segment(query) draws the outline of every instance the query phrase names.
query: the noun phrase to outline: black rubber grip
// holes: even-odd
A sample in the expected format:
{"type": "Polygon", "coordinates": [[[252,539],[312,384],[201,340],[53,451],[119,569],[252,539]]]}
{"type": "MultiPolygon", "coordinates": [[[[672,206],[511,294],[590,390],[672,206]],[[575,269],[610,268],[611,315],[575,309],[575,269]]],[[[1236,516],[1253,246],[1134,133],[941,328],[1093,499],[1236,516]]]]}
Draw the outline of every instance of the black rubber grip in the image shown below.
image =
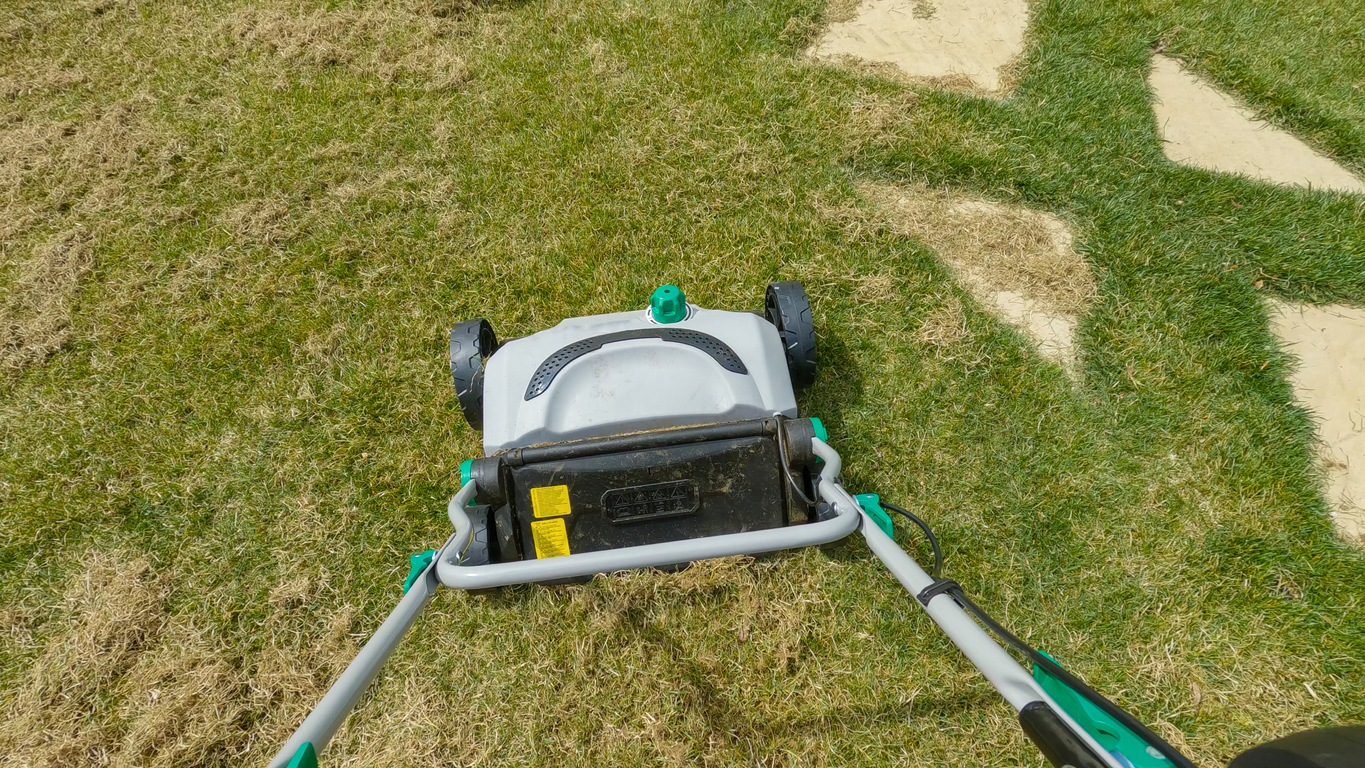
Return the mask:
{"type": "Polygon", "coordinates": [[[1019,722],[1025,733],[1055,768],[1107,768],[1105,762],[1091,750],[1083,740],[1069,729],[1065,723],[1049,705],[1041,701],[1035,701],[1025,706],[1019,713],[1019,722]]]}
{"type": "Polygon", "coordinates": [[[651,328],[616,332],[588,338],[564,346],[541,363],[530,380],[524,398],[528,401],[544,393],[560,371],[571,362],[610,343],[621,341],[652,338],[693,347],[706,353],[726,370],[747,376],[748,371],[740,358],[727,344],[711,335],[695,330],[667,328],[651,328]]]}

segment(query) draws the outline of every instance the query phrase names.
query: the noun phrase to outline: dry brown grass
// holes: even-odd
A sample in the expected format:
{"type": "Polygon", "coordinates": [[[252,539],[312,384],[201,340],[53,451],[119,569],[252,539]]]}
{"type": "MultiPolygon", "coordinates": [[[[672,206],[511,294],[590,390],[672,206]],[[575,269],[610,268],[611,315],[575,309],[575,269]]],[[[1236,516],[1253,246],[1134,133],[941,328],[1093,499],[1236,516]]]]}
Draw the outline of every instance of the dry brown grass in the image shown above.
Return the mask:
{"type": "Polygon", "coordinates": [[[981,200],[970,199],[927,188],[866,183],[858,187],[886,223],[897,232],[919,239],[935,250],[976,293],[1009,291],[1021,294],[1058,314],[1083,315],[1096,293],[1095,281],[1086,261],[1072,249],[1073,236],[1067,224],[1052,214],[981,200]]]}
{"type": "Polygon", "coordinates": [[[26,96],[49,95],[88,82],[88,75],[82,68],[70,66],[64,62],[44,62],[31,65],[22,71],[0,76],[0,101],[11,100],[26,96]]]}
{"type": "Polygon", "coordinates": [[[375,77],[388,84],[407,77],[416,86],[430,90],[459,88],[469,77],[466,62],[459,52],[458,19],[474,7],[474,2],[461,2],[382,5],[362,10],[317,11],[300,14],[284,8],[250,7],[235,12],[223,25],[230,39],[245,47],[272,53],[291,63],[318,66],[346,66],[358,75],[375,77]]]}
{"type": "Polygon", "coordinates": [[[101,696],[138,661],[139,655],[163,629],[166,621],[163,605],[165,593],[152,576],[146,560],[120,553],[109,554],[89,553],[84,559],[85,570],[69,584],[60,612],[70,625],[49,643],[28,671],[20,688],[4,700],[5,715],[0,730],[0,765],[42,767],[98,764],[105,763],[115,738],[101,712],[101,696]]]}
{"type": "Polygon", "coordinates": [[[926,315],[915,335],[916,341],[938,349],[949,349],[971,339],[972,334],[960,301],[955,295],[949,293],[943,296],[939,306],[926,315]]]}
{"type": "Polygon", "coordinates": [[[765,765],[826,765],[830,757],[803,753],[820,735],[790,726],[794,722],[818,723],[819,715],[800,706],[857,709],[847,691],[821,688],[822,670],[843,669],[850,659],[843,651],[819,660],[812,657],[811,643],[848,643],[857,619],[836,614],[820,570],[810,560],[730,558],[697,564],[679,573],[640,572],[620,573],[584,586],[538,589],[506,603],[507,597],[475,598],[449,592],[439,597],[410,643],[429,646],[446,664],[424,667],[404,659],[389,669],[389,680],[359,717],[357,740],[335,742],[331,759],[341,765],[394,766],[429,764],[497,765],[510,758],[563,765],[744,765],[747,744],[779,737],[784,745],[762,758],[765,765]],[[452,625],[496,633],[500,639],[461,640],[443,635],[433,614],[466,615],[452,625]],[[518,614],[517,622],[498,618],[486,600],[518,614]],[[448,659],[477,651],[483,656],[453,664],[448,659]],[[695,632],[704,616],[709,627],[695,632]]]}
{"type": "Polygon", "coordinates": [[[850,138],[850,154],[855,154],[873,143],[889,143],[908,138],[911,123],[907,118],[914,112],[918,100],[913,92],[903,91],[890,94],[862,91],[852,105],[843,126],[850,138]]]}
{"type": "MultiPolygon", "coordinates": [[[[322,633],[305,632],[295,614],[300,602],[310,595],[310,579],[302,577],[280,583],[270,594],[275,610],[261,632],[268,640],[261,650],[243,655],[167,609],[170,582],[154,571],[146,559],[124,551],[90,552],[82,559],[83,569],[71,580],[55,612],[60,626],[43,641],[41,653],[0,706],[0,766],[31,768],[83,766],[163,766],[200,764],[232,755],[258,761],[290,732],[357,650],[348,634],[356,612],[348,606],[335,613],[322,633]]],[[[31,636],[32,613],[9,612],[13,630],[31,636]]]]}
{"type": "Polygon", "coordinates": [[[28,259],[21,263],[16,280],[10,286],[0,286],[0,370],[13,371],[43,360],[63,347],[69,338],[72,304],[81,279],[92,267],[94,248],[92,238],[88,233],[78,229],[61,234],[34,248],[28,259]]]}
{"type": "Polygon", "coordinates": [[[228,209],[222,218],[224,226],[237,242],[244,245],[267,245],[287,243],[299,234],[301,224],[297,212],[292,211],[287,200],[277,197],[248,200],[228,209]]]}
{"type": "Polygon", "coordinates": [[[167,161],[167,152],[146,118],[154,103],[149,97],[134,97],[90,108],[83,116],[68,119],[18,118],[0,133],[0,205],[4,205],[6,216],[23,215],[23,210],[14,210],[23,200],[24,193],[42,192],[45,198],[36,213],[75,211],[88,213],[100,210],[122,199],[122,186],[108,187],[130,172],[147,170],[146,165],[167,161]]]}

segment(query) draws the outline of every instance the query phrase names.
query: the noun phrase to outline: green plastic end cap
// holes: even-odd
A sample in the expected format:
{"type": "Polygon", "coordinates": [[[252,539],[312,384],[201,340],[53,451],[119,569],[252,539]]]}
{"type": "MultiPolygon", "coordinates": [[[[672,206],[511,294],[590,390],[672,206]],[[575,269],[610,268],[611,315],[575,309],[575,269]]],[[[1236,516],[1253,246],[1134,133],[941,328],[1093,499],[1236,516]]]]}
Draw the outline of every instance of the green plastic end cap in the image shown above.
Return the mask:
{"type": "Polygon", "coordinates": [[[866,514],[875,522],[888,537],[893,536],[893,525],[890,515],[880,506],[880,498],[878,494],[858,494],[853,497],[866,514]]]}
{"type": "Polygon", "coordinates": [[[816,417],[810,417],[815,437],[828,444],[829,438],[827,430],[820,419],[816,417]]]}
{"type": "MultiPolygon", "coordinates": [[[[472,479],[472,458],[461,462],[459,466],[460,474],[460,486],[461,488],[472,479]]],[[[477,501],[472,498],[466,504],[467,508],[477,506],[477,501]]]]}
{"type": "Polygon", "coordinates": [[[657,288],[650,297],[650,306],[653,319],[657,322],[665,324],[675,323],[684,320],[687,316],[687,309],[686,298],[682,290],[673,284],[667,284],[657,288]]]}
{"type": "Polygon", "coordinates": [[[403,590],[405,595],[411,587],[427,568],[431,563],[437,551],[433,549],[410,555],[410,570],[405,580],[403,590]]]}
{"type": "Polygon", "coordinates": [[[287,768],[318,768],[318,762],[316,752],[311,742],[304,742],[295,753],[287,765],[287,768]]]}

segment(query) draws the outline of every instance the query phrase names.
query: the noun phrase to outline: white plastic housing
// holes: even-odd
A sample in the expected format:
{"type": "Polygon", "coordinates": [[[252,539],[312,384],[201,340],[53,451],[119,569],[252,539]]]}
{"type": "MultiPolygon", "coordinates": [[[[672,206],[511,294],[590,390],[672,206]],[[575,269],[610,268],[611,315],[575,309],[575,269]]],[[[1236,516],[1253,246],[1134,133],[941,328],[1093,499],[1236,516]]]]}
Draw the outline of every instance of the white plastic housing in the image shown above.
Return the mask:
{"type": "Polygon", "coordinates": [[[651,429],[766,417],[776,413],[796,417],[796,404],[781,341],[776,329],[762,317],[751,313],[708,310],[690,305],[686,320],[667,325],[657,325],[645,310],[567,319],[552,328],[504,344],[486,362],[484,385],[483,442],[485,455],[529,445],[651,429]],[[727,344],[743,362],[748,374],[729,372],[707,353],[685,344],[653,339],[634,339],[609,343],[565,365],[544,393],[525,401],[528,384],[542,362],[570,343],[613,332],[659,328],[687,329],[708,334],[727,344]]]}

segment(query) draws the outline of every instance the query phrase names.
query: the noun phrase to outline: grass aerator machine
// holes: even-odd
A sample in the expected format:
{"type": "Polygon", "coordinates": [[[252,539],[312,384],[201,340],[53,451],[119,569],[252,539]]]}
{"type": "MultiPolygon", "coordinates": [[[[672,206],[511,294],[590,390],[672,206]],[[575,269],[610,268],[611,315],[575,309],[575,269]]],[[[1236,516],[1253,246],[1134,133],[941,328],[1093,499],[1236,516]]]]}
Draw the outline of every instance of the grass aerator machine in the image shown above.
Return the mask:
{"type": "MultiPolygon", "coordinates": [[[[956,582],[940,577],[941,551],[930,527],[912,513],[881,501],[876,494],[850,494],[839,479],[842,464],[818,418],[799,418],[795,393],[816,379],[815,335],[809,300],[798,282],[769,284],[763,314],[712,310],[691,305],[677,286],[661,286],[645,309],[565,320],[553,328],[500,344],[487,320],[463,321],[450,331],[451,370],[463,416],[483,437],[484,457],[462,463],[460,488],[447,507],[454,532],[441,548],[414,555],[402,600],[269,765],[315,767],[320,753],[440,585],[474,591],[525,583],[559,584],[626,569],[683,567],[692,561],[831,544],[856,533],[1015,710],[1023,730],[1053,765],[1080,768],[1195,768],[1186,757],[1056,663],[1009,633],[967,597],[956,582]],[[935,563],[927,572],[893,540],[890,510],[903,515],[927,536],[935,563]],[[1001,642],[1030,660],[1032,672],[1018,664],[1001,642]]],[[[1365,768],[1359,763],[1302,756],[1346,754],[1365,742],[1365,729],[1340,728],[1317,732],[1295,744],[1274,743],[1239,756],[1232,768],[1365,768]]]]}

